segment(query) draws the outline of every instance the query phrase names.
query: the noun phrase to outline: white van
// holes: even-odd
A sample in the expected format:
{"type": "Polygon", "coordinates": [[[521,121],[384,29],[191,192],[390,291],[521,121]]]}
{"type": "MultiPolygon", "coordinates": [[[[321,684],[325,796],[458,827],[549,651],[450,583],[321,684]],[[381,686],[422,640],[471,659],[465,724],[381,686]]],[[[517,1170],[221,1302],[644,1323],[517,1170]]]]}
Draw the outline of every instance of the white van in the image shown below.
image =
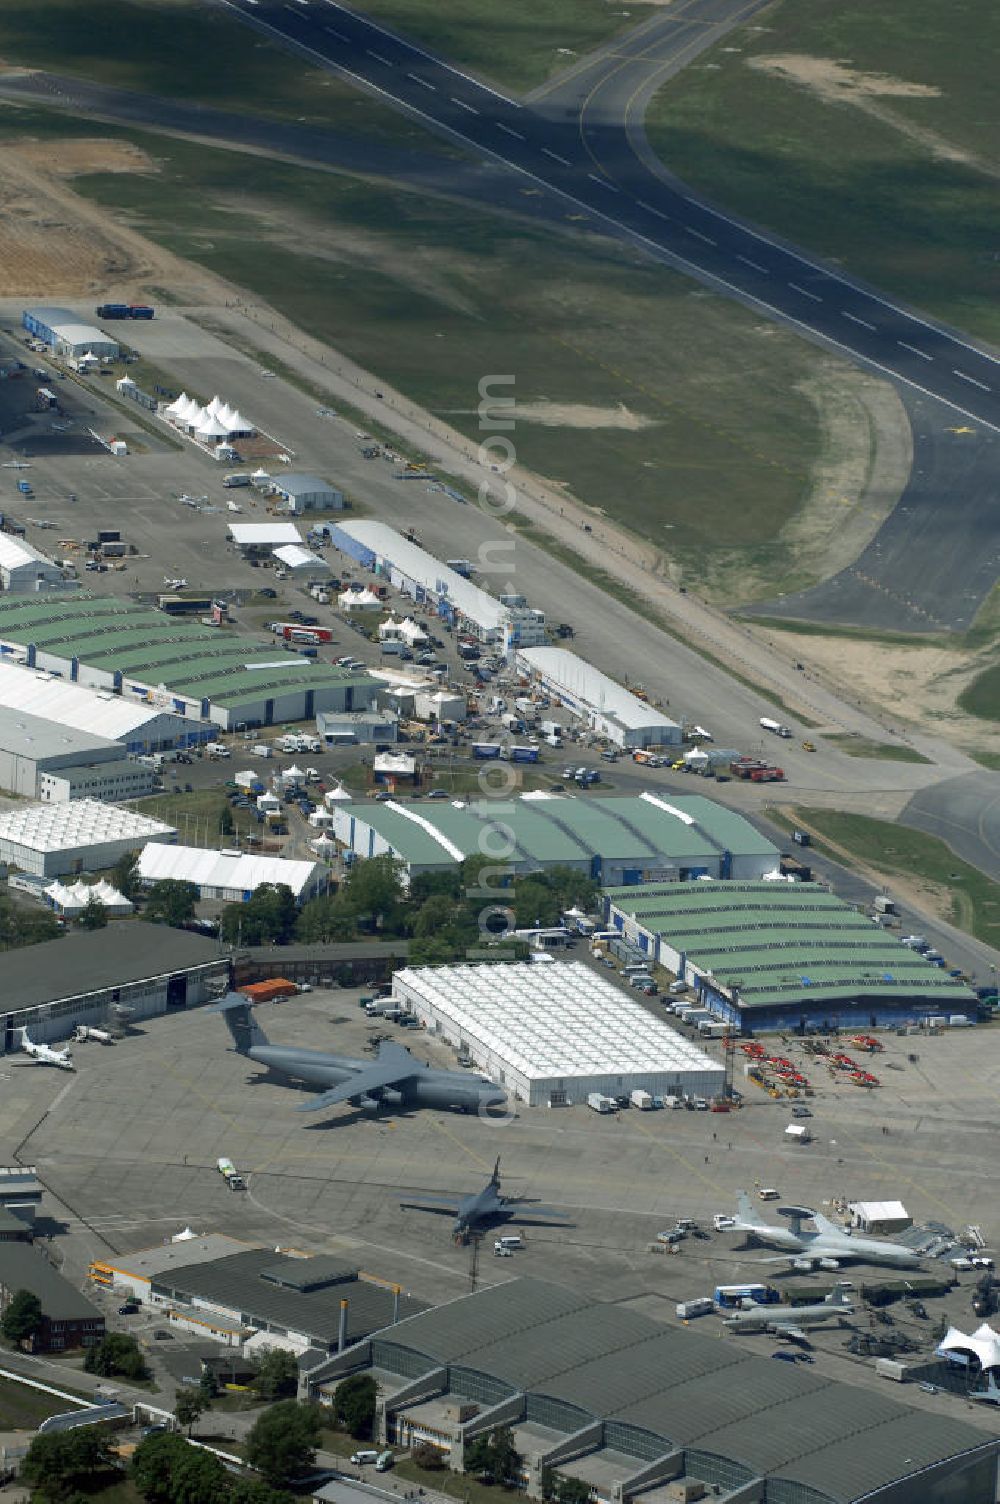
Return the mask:
{"type": "Polygon", "coordinates": [[[352,1464],[361,1466],[366,1465],[377,1464],[380,1454],[377,1450],[371,1449],[364,1449],[356,1452],[351,1455],[350,1460],[352,1464]]]}
{"type": "Polygon", "coordinates": [[[228,759],[231,755],[229,748],[225,744],[218,742],[209,742],[205,744],[205,752],[211,758],[228,759]]]}
{"type": "Polygon", "coordinates": [[[677,979],[669,985],[668,992],[671,996],[679,996],[687,992],[688,988],[688,984],[682,979],[677,979]]]}
{"type": "Polygon", "coordinates": [[[502,1235],[495,1240],[494,1249],[502,1247],[512,1249],[519,1249],[523,1247],[523,1240],[520,1234],[512,1234],[508,1235],[502,1235]]]}

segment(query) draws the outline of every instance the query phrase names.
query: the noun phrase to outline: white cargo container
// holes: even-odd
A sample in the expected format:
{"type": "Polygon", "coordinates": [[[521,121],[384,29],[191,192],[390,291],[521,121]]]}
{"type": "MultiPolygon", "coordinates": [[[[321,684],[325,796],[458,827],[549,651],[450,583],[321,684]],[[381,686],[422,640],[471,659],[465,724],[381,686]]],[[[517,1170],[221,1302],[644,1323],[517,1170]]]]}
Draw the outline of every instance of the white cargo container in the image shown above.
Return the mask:
{"type": "Polygon", "coordinates": [[[615,1109],[616,1105],[612,1099],[600,1093],[590,1093],[587,1098],[587,1105],[593,1110],[602,1114],[607,1114],[612,1113],[615,1109]]]}
{"type": "Polygon", "coordinates": [[[908,1365],[895,1359],[885,1358],[877,1358],[875,1364],[875,1371],[881,1377],[898,1382],[906,1382],[908,1370],[908,1365]]]}
{"type": "Polygon", "coordinates": [[[675,1309],[677,1318],[685,1321],[702,1315],[711,1314],[714,1310],[714,1305],[712,1299],[708,1297],[703,1297],[692,1300],[677,1303],[675,1309]]]}
{"type": "Polygon", "coordinates": [[[641,1089],[634,1089],[629,1096],[633,1107],[643,1110],[651,1110],[653,1107],[653,1099],[650,1093],[641,1089]]]}

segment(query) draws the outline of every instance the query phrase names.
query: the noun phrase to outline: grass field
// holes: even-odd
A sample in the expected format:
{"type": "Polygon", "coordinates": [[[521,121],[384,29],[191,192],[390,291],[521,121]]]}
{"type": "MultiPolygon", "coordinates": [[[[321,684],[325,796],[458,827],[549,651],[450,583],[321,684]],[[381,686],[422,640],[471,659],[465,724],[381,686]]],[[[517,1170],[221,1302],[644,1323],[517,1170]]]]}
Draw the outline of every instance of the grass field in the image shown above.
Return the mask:
{"type": "Polygon", "coordinates": [[[850,756],[871,759],[913,763],[929,763],[930,759],[918,752],[915,748],[880,742],[853,733],[828,733],[824,739],[836,744],[839,750],[850,756]]]}
{"type": "Polygon", "coordinates": [[[870,281],[960,327],[994,338],[1000,336],[996,250],[1000,243],[1000,205],[995,166],[1000,146],[994,59],[1000,52],[1000,9],[990,0],[895,0],[874,18],[868,0],[780,0],[766,11],[766,24],[735,32],[696,65],[669,82],[654,101],[647,123],[651,142],[672,170],[731,209],[847,266],[870,281]],[[807,60],[796,65],[799,82],[749,64],[778,54],[807,60]],[[895,85],[868,81],[865,94],[851,89],[850,73],[880,74],[916,87],[901,94],[895,85]],[[830,61],[840,66],[831,83],[830,61]]]}
{"type": "MultiPolygon", "coordinates": [[[[200,789],[188,794],[156,794],[135,802],[140,813],[176,826],[178,830],[178,840],[183,844],[218,848],[221,835],[232,833],[261,835],[264,828],[258,825],[251,811],[230,807],[226,794],[218,789],[200,789]],[[232,827],[223,826],[226,812],[231,813],[232,827]]],[[[168,766],[166,771],[168,786],[172,771],[168,766]]]]}
{"type": "MultiPolygon", "coordinates": [[[[992,946],[1000,945],[1000,886],[974,867],[955,856],[942,840],[900,825],[867,817],[814,808],[801,808],[795,811],[795,823],[807,826],[886,877],[919,878],[934,884],[951,903],[950,922],[992,946]]],[[[839,858],[839,853],[831,848],[830,854],[839,858]]]]}
{"type": "Polygon", "coordinates": [[[981,719],[995,721],[1000,721],[1000,664],[983,671],[973,679],[969,685],[958,695],[958,704],[961,709],[981,719]]]}
{"type": "Polygon", "coordinates": [[[733,600],[745,569],[759,592],[796,588],[810,581],[777,535],[810,490],[811,470],[822,445],[817,409],[799,388],[815,376],[817,355],[803,343],[622,248],[418,196],[256,160],[252,192],[234,185],[231,155],[181,143],[139,137],[162,166],[156,175],[98,175],[75,179],[76,188],[174,251],[249,289],[458,429],[479,439],[478,386],[485,373],[512,373],[521,414],[516,439],[518,459],[670,552],[694,572],[700,589],[721,575],[733,600]]]}
{"type": "MultiPolygon", "coordinates": [[[[220,109],[329,127],[393,144],[458,155],[457,150],[330,73],[289,52],[224,11],[190,0],[47,0],[5,0],[0,7],[0,56],[7,64],[21,64],[84,78],[100,84],[208,104],[220,109]]],[[[102,132],[102,126],[89,125],[91,134],[102,132]]]]}
{"type": "Polygon", "coordinates": [[[0,1378],[0,1430],[35,1430],[41,1421],[54,1414],[58,1414],[78,1408],[73,1403],[5,1378],[0,1378]]]}

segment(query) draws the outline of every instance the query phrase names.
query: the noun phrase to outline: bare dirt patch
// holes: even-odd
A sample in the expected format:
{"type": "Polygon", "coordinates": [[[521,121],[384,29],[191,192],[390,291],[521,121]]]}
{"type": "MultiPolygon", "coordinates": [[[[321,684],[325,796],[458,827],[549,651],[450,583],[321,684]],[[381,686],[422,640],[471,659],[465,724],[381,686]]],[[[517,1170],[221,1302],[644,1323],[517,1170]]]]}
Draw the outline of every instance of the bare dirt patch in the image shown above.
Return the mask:
{"type": "Polygon", "coordinates": [[[182,287],[186,295],[205,298],[220,284],[156,246],[74,193],[64,180],[76,174],[95,172],[156,172],[156,163],[139,149],[127,143],[103,139],[40,140],[26,139],[5,143],[0,158],[0,296],[20,296],[50,300],[114,292],[117,297],[143,297],[146,283],[182,287]]]}
{"type": "Polygon", "coordinates": [[[602,407],[584,404],[558,403],[543,399],[530,403],[517,403],[513,409],[505,409],[501,415],[508,420],[530,422],[549,427],[564,427],[590,430],[602,428],[636,432],[655,425],[656,420],[633,411],[621,402],[612,407],[602,407]]]}
{"type": "Polygon", "coordinates": [[[938,734],[972,751],[984,746],[984,722],[959,710],[956,698],[969,681],[996,657],[992,648],[975,655],[958,642],[953,648],[939,642],[909,645],[873,642],[858,638],[780,632],[775,635],[785,652],[806,663],[830,684],[851,685],[851,697],[881,706],[882,718],[889,725],[895,717],[900,725],[917,725],[927,734],[938,734]]]}
{"type": "Polygon", "coordinates": [[[934,86],[909,82],[886,74],[862,72],[834,59],[790,53],[753,56],[746,60],[748,67],[776,76],[807,90],[828,103],[849,105],[877,119],[938,158],[964,164],[995,178],[1000,176],[1000,172],[993,163],[954,144],[938,132],[917,124],[883,101],[897,99],[931,99],[941,97],[941,90],[934,86]]]}

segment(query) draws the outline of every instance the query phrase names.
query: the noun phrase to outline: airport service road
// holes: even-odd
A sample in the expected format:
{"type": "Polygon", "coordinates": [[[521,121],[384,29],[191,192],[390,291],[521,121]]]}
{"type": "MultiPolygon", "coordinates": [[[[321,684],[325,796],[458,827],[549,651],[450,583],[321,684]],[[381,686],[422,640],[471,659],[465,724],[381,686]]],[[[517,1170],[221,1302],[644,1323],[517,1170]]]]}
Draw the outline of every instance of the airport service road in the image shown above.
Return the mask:
{"type": "Polygon", "coordinates": [[[1000,882],[1000,791],[996,775],[983,771],[943,782],[934,788],[927,787],[913,795],[900,816],[901,822],[944,839],[957,854],[1000,882]]]}
{"type": "Polygon", "coordinates": [[[958,334],[918,317],[831,268],[787,248],[658,176],[635,152],[625,132],[616,88],[591,128],[574,119],[552,121],[332,0],[256,0],[224,0],[228,8],[253,26],[286,41],[389,102],[400,104],[424,120],[591,212],[597,226],[621,234],[716,289],[924,393],[944,400],[955,412],[1000,432],[1000,362],[958,334]]]}

